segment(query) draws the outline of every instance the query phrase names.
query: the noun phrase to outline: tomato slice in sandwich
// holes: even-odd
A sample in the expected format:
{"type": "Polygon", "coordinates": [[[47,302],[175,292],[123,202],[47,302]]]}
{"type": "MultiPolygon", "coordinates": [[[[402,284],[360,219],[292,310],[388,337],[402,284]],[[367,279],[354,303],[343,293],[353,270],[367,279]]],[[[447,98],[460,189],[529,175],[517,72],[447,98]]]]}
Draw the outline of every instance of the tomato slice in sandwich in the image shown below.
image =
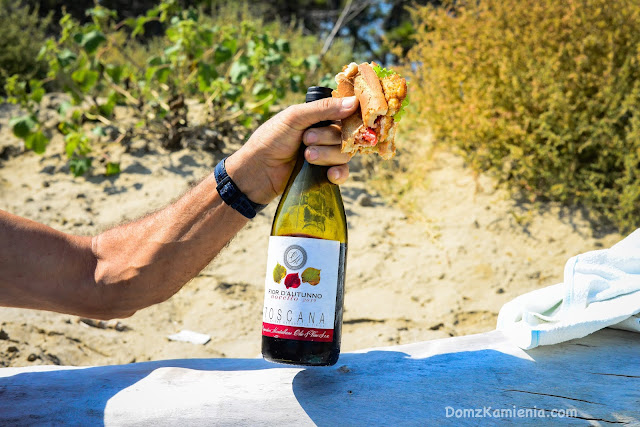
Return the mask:
{"type": "Polygon", "coordinates": [[[362,134],[362,139],[368,143],[368,145],[374,146],[377,144],[378,140],[377,134],[376,134],[375,130],[370,127],[368,127],[362,134]]]}

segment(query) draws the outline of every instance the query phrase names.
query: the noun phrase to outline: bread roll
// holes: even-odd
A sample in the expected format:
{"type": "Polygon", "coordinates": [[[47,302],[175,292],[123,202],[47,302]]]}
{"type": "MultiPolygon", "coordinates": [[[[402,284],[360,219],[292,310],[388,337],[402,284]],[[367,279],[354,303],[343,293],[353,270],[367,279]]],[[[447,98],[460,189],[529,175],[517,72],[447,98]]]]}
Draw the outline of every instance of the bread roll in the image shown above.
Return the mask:
{"type": "Polygon", "coordinates": [[[363,63],[358,66],[359,73],[355,76],[354,83],[354,91],[356,96],[359,100],[364,124],[368,127],[374,128],[376,117],[386,115],[388,110],[388,106],[384,96],[380,82],[376,74],[368,63],[363,63]]]}

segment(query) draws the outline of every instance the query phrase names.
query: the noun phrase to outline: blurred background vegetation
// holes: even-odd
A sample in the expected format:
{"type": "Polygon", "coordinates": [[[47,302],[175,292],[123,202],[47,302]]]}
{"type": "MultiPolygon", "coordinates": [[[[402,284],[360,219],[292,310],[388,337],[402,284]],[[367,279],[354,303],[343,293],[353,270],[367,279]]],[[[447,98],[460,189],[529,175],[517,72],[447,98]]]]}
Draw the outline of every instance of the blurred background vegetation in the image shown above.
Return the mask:
{"type": "Polygon", "coordinates": [[[630,231],[640,224],[640,5],[636,0],[579,0],[559,1],[483,0],[450,2],[444,7],[418,7],[412,13],[417,35],[407,60],[416,65],[414,74],[415,108],[431,127],[436,141],[457,148],[475,169],[490,172],[522,198],[531,202],[552,200],[584,208],[596,223],[614,223],[621,231],[630,231]]]}
{"type": "MultiPolygon", "coordinates": [[[[53,131],[40,127],[37,120],[41,91],[68,91],[67,74],[82,89],[74,104],[106,96],[111,104],[96,102],[95,108],[67,121],[77,134],[85,122],[110,123],[114,104],[135,107],[135,99],[144,99],[159,107],[139,113],[142,127],[166,127],[167,120],[183,120],[170,104],[181,96],[211,103],[209,126],[218,125],[227,112],[249,132],[285,104],[296,102],[307,85],[330,82],[330,77],[349,61],[375,61],[400,68],[409,79],[412,102],[406,128],[428,128],[437,144],[457,150],[476,170],[491,173],[517,197],[532,204],[551,200],[585,208],[597,223],[610,224],[625,232],[640,224],[640,4],[634,0],[483,0],[479,1],[425,0],[325,0],[228,2],[220,0],[134,0],[18,1],[0,0],[0,87],[5,87],[3,94],[29,111],[28,117],[14,123],[14,132],[42,152],[53,131]],[[207,29],[201,43],[215,46],[211,52],[201,46],[186,46],[198,29],[207,29]],[[178,76],[195,76],[192,82],[163,75],[165,69],[178,76]],[[224,102],[210,102],[224,92],[224,102]],[[116,83],[111,74],[122,67],[116,83]]],[[[409,185],[419,180],[419,165],[427,157],[401,155],[393,162],[382,166],[391,177],[410,176],[409,185]]],[[[69,151],[70,161],[90,158],[90,140],[76,141],[69,151]]],[[[398,142],[407,153],[423,152],[408,133],[398,142]]],[[[174,129],[158,135],[165,140],[178,131],[174,129]]],[[[120,134],[132,137],[131,129],[119,129],[120,134]]]]}

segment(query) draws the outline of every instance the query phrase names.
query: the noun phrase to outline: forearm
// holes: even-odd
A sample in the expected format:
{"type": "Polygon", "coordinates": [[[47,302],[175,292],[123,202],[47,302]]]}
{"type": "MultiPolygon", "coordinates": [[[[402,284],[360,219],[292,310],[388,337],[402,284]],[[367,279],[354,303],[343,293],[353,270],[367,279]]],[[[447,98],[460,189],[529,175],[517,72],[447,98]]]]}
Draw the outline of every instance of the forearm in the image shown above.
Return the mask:
{"type": "Polygon", "coordinates": [[[95,284],[105,289],[110,299],[114,300],[112,317],[122,317],[130,315],[138,309],[166,300],[205,267],[240,229],[249,221],[223,202],[217,193],[215,178],[210,175],[176,202],[164,209],[134,222],[106,231],[93,239],[92,247],[97,263],[95,271],[95,284]]]}

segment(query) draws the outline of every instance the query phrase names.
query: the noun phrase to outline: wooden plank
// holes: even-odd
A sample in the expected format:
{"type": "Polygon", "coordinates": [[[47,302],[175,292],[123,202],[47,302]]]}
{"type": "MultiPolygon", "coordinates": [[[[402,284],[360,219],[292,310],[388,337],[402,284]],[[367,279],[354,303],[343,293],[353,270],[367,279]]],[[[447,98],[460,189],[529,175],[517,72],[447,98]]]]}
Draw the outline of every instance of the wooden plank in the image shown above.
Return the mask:
{"type": "Polygon", "coordinates": [[[513,346],[498,331],[482,334],[343,354],[335,367],[308,369],[271,364],[260,359],[205,359],[158,361],[125,365],[81,368],[67,367],[0,368],[0,425],[74,424],[137,425],[194,425],[211,424],[234,425],[416,425],[448,423],[462,425],[501,421],[518,425],[545,424],[640,424],[640,335],[607,329],[582,339],[525,352],[513,346]],[[572,418],[552,418],[553,410],[575,410],[572,418]]]}

